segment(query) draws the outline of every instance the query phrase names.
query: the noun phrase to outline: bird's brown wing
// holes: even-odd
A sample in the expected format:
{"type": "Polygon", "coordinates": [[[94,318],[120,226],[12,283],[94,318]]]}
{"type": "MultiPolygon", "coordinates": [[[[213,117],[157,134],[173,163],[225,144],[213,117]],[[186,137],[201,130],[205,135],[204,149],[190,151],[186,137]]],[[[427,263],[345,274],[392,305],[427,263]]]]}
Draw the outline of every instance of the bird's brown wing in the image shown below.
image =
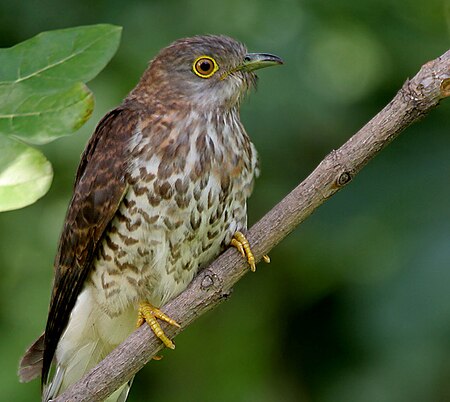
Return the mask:
{"type": "Polygon", "coordinates": [[[48,376],[57,345],[64,330],[68,323],[69,317],[91,267],[97,247],[108,225],[114,216],[126,190],[125,176],[127,162],[126,147],[139,119],[138,112],[124,107],[119,107],[109,113],[100,121],[83,154],[77,173],[73,194],[66,217],[55,261],[55,275],[45,335],[41,384],[46,384],[48,376]]]}

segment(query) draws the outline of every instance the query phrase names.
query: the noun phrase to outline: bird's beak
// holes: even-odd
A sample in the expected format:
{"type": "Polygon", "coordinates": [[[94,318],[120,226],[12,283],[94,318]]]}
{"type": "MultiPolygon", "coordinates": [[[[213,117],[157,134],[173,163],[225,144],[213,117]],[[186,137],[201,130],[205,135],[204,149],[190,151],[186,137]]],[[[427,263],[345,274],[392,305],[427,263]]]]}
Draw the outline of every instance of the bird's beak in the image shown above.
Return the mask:
{"type": "Polygon", "coordinates": [[[271,66],[283,64],[283,60],[279,57],[271,54],[265,53],[248,53],[244,58],[244,62],[238,68],[238,70],[249,72],[259,69],[271,66]]]}

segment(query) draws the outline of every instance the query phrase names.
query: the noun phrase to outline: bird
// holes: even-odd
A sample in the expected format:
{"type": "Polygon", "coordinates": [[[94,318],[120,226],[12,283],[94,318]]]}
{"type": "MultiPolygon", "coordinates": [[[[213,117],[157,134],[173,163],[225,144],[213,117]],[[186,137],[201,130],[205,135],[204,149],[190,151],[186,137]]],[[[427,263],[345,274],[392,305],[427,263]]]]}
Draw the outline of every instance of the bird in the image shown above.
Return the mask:
{"type": "MultiPolygon", "coordinates": [[[[137,84],[118,107],[106,114],[99,122],[82,155],[75,179],[73,193],[66,215],[54,264],[55,273],[45,332],[28,350],[20,363],[19,376],[23,382],[41,375],[42,401],[46,402],[55,398],[77,381],[131,334],[134,329],[146,322],[167,348],[175,348],[173,341],[166,336],[160,325],[160,321],[179,326],[160,309],[185,289],[196,274],[229,246],[237,247],[254,271],[255,260],[244,233],[247,227],[247,202],[260,171],[257,152],[240,119],[240,103],[257,82],[256,70],[284,63],[280,57],[267,53],[249,53],[242,43],[223,35],[200,35],[177,40],[160,51],[151,61],[137,84]]],[[[123,385],[104,401],[124,402],[132,382],[123,385]]]]}

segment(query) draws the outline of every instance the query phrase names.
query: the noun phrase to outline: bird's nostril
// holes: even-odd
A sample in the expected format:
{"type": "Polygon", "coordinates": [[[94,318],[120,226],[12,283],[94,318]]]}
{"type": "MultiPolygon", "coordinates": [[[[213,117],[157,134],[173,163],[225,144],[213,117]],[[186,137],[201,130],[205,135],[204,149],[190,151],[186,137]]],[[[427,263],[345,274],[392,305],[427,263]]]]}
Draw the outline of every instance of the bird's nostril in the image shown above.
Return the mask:
{"type": "Polygon", "coordinates": [[[252,59],[248,56],[245,56],[244,59],[244,61],[248,62],[249,61],[252,59]]]}

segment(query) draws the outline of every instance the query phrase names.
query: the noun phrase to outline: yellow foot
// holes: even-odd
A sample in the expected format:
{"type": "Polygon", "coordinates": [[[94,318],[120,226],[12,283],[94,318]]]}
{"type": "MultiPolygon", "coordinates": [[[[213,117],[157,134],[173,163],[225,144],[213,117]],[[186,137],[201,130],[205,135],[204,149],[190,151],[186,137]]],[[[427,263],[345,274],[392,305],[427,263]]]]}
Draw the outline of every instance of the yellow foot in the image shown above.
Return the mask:
{"type": "MultiPolygon", "coordinates": [[[[232,239],[230,244],[238,249],[244,258],[246,258],[252,272],[256,272],[256,265],[254,256],[249,243],[245,236],[242,232],[237,231],[234,235],[233,239],[232,239]]],[[[264,254],[263,259],[266,263],[270,263],[270,257],[264,254]]]]}
{"type": "Polygon", "coordinates": [[[158,338],[163,342],[165,346],[171,349],[175,349],[175,345],[165,334],[157,320],[158,318],[168,323],[177,327],[180,327],[180,325],[157,308],[147,302],[141,302],[139,306],[138,314],[138,318],[136,326],[139,327],[145,322],[147,323],[158,338]]]}

